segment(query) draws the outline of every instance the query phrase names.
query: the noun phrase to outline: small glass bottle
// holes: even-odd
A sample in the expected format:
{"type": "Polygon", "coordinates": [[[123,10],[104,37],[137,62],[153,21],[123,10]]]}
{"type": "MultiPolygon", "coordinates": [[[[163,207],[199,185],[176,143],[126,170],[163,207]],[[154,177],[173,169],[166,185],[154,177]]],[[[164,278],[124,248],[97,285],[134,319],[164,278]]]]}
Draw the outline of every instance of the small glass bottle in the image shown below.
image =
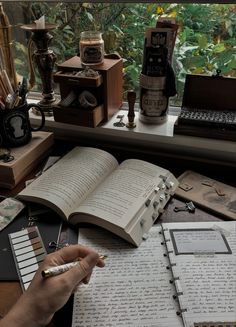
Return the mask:
{"type": "Polygon", "coordinates": [[[80,44],[80,57],[82,65],[97,65],[102,63],[104,59],[104,41],[102,38],[102,33],[97,31],[85,31],[81,33],[80,44]]]}

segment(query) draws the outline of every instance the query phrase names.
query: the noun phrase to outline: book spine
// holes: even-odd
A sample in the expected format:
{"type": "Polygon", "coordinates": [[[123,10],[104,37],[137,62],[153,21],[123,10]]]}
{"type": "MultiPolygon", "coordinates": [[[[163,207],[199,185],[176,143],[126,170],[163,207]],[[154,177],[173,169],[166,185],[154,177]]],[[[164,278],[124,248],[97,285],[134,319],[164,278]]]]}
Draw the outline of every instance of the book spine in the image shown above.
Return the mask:
{"type": "Polygon", "coordinates": [[[166,249],[166,253],[164,253],[164,256],[168,258],[168,260],[169,264],[165,268],[171,271],[171,273],[172,277],[169,282],[174,285],[175,289],[175,293],[173,295],[174,300],[178,301],[178,305],[179,309],[176,312],[177,315],[182,317],[182,320],[185,327],[187,327],[185,323],[184,318],[182,314],[187,311],[187,308],[182,307],[180,298],[183,294],[183,292],[180,281],[180,277],[176,275],[175,271],[174,267],[175,268],[177,264],[173,260],[172,255],[174,252],[173,248],[171,244],[172,244],[171,240],[169,236],[168,229],[163,227],[162,223],[161,226],[161,232],[159,232],[163,235],[163,239],[162,244],[166,249]]]}

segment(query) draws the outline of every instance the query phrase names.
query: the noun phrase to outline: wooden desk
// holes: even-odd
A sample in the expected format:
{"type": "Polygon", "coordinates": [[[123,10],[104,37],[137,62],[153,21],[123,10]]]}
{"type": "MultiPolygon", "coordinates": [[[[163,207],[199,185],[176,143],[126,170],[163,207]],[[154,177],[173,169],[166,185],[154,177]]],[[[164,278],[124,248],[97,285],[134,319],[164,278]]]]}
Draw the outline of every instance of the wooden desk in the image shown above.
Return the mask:
{"type": "MultiPolygon", "coordinates": [[[[222,220],[221,218],[206,212],[198,208],[197,207],[195,213],[190,213],[186,211],[175,212],[174,209],[175,206],[183,206],[185,202],[178,199],[174,197],[168,204],[165,211],[159,218],[158,222],[183,222],[192,221],[190,222],[199,221],[217,221],[222,220]]],[[[0,282],[0,317],[4,316],[14,304],[21,295],[21,288],[18,282],[12,282],[0,282]]],[[[58,327],[62,326],[64,327],[71,326],[71,319],[72,301],[72,297],[67,305],[56,314],[53,320],[49,326],[54,327],[52,326],[58,327]]],[[[8,196],[17,194],[22,188],[22,184],[17,186],[14,190],[10,191],[2,190],[0,188],[0,193],[8,196]]],[[[173,169],[171,170],[176,176],[183,171],[179,165],[178,165],[175,172],[173,169]]],[[[35,174],[32,171],[32,176],[27,176],[25,180],[30,178],[35,174]]],[[[207,169],[205,175],[209,176],[207,169]]],[[[227,180],[220,179],[224,182],[227,180]]],[[[230,179],[231,183],[232,185],[232,179],[230,179]]]]}
{"type": "MultiPolygon", "coordinates": [[[[178,199],[174,198],[168,203],[165,211],[160,217],[158,221],[161,222],[169,222],[206,221],[216,221],[223,220],[218,217],[210,214],[196,207],[195,213],[191,213],[184,211],[175,212],[174,209],[175,206],[183,206],[184,202],[178,199]]],[[[0,282],[0,317],[4,316],[14,304],[20,296],[22,291],[19,282],[0,282]]],[[[56,314],[53,320],[49,326],[52,327],[70,327],[71,323],[72,297],[67,305],[56,314]]]]}

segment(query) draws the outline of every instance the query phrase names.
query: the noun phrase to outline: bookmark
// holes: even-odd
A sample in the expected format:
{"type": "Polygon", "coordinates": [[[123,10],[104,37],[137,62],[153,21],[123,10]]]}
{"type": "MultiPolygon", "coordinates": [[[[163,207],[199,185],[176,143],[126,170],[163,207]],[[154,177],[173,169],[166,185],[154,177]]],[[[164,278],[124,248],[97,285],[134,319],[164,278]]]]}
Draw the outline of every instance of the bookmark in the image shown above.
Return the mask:
{"type": "Polygon", "coordinates": [[[37,226],[33,226],[10,234],[8,234],[14,259],[18,275],[21,285],[23,291],[27,290],[40,264],[44,259],[47,254],[41,237],[37,226]]]}

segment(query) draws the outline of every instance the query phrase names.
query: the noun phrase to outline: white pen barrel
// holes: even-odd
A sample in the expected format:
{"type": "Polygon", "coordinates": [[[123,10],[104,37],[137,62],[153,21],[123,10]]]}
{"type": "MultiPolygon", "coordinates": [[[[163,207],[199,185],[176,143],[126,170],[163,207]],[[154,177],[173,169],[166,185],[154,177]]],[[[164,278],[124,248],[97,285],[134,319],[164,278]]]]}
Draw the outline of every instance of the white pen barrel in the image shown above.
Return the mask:
{"type": "Polygon", "coordinates": [[[75,266],[79,264],[79,262],[72,262],[63,265],[57,266],[50,268],[47,269],[42,271],[42,276],[44,277],[55,276],[63,273],[67,271],[75,266]]]}

